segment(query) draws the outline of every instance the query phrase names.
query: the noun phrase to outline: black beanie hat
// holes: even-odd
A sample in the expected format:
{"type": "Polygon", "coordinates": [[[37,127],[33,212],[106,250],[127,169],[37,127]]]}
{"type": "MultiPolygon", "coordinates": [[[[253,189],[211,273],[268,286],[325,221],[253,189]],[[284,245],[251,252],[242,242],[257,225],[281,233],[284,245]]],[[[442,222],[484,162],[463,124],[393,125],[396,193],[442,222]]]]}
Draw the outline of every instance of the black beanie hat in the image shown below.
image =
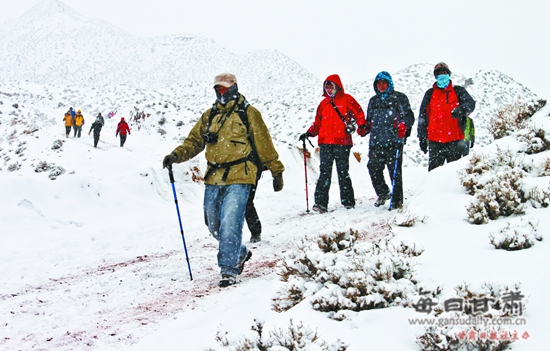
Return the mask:
{"type": "Polygon", "coordinates": [[[434,76],[437,77],[437,75],[438,75],[443,72],[447,72],[450,76],[451,74],[451,72],[448,65],[447,64],[443,62],[438,62],[434,67],[434,76]]]}

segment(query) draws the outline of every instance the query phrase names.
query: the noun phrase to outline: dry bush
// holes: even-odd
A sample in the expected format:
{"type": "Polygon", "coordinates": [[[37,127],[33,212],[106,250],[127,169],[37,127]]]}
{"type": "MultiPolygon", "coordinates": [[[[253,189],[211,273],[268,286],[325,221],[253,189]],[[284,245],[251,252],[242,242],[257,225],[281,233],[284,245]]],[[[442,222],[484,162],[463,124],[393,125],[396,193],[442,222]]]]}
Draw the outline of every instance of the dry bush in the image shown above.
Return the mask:
{"type": "Polygon", "coordinates": [[[514,223],[508,222],[506,226],[498,233],[491,233],[489,236],[491,244],[497,249],[503,249],[509,251],[515,251],[529,248],[534,245],[538,241],[542,241],[542,236],[537,233],[538,221],[533,218],[522,218],[514,223]]]}
{"type": "Polygon", "coordinates": [[[322,340],[316,331],[304,326],[302,322],[294,324],[292,318],[287,329],[278,329],[271,331],[265,336],[263,323],[256,320],[254,325],[250,329],[258,334],[253,339],[245,338],[242,340],[230,341],[227,337],[227,332],[223,336],[218,332],[215,338],[218,343],[225,349],[236,351],[277,351],[281,350],[298,351],[307,351],[312,349],[326,351],[347,351],[348,345],[337,339],[336,343],[330,344],[322,340]]]}
{"type": "Polygon", "coordinates": [[[516,133],[516,139],[521,142],[527,145],[525,152],[527,154],[535,154],[549,150],[550,150],[550,139],[546,135],[545,129],[539,128],[532,124],[529,124],[525,129],[521,130],[516,133]]]}
{"type": "Polygon", "coordinates": [[[399,305],[408,306],[417,290],[414,269],[416,259],[424,250],[401,243],[396,245],[391,242],[392,234],[372,243],[357,241],[363,235],[351,229],[347,232],[321,233],[317,239],[303,239],[297,250],[289,252],[286,258],[279,263],[277,273],[282,281],[286,283],[273,300],[273,309],[279,312],[286,311],[302,301],[306,296],[310,296],[313,309],[324,312],[329,312],[329,318],[342,319],[341,311],[358,311],[399,305]]]}
{"type": "Polygon", "coordinates": [[[498,111],[496,115],[490,118],[488,126],[488,130],[495,140],[499,139],[525,127],[525,122],[546,105],[546,100],[538,100],[529,104],[517,102],[516,104],[507,105],[498,111]]]}

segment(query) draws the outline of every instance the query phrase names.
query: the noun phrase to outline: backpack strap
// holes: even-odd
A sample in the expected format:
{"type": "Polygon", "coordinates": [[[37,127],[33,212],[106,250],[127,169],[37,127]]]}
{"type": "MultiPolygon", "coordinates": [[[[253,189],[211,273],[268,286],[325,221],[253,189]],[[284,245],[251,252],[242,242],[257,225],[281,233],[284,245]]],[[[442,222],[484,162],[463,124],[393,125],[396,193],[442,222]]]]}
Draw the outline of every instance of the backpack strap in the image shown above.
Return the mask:
{"type": "Polygon", "coordinates": [[[338,115],[344,123],[346,126],[349,123],[341,113],[334,103],[334,102],[331,98],[330,103],[333,107],[335,111],[336,111],[338,115]]]}
{"type": "MultiPolygon", "coordinates": [[[[263,166],[257,153],[254,142],[249,131],[249,124],[247,112],[247,109],[250,105],[243,95],[243,102],[234,104],[232,108],[222,121],[220,129],[227,118],[235,111],[235,107],[237,107],[236,113],[237,112],[242,122],[245,126],[247,131],[247,138],[251,146],[252,150],[246,157],[229,162],[218,164],[220,163],[213,163],[207,162],[209,168],[204,177],[205,181],[215,170],[224,168],[225,171],[222,177],[222,182],[226,181],[231,167],[241,163],[250,161],[256,164],[259,173],[263,170],[263,166]]],[[[214,104],[210,114],[206,132],[208,132],[213,119],[217,112],[216,102],[214,104]]],[[[247,169],[245,166],[245,172],[247,169]]]]}

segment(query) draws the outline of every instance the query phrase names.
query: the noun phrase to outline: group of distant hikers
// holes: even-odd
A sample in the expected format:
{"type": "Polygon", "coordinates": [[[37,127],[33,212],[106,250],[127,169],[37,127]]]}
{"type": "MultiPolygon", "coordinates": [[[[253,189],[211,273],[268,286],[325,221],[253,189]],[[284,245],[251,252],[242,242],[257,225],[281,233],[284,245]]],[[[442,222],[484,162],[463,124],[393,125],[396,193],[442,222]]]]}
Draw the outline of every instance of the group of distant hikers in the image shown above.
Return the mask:
{"type": "MultiPolygon", "coordinates": [[[[63,120],[65,124],[66,137],[68,138],[73,128],[75,137],[81,138],[82,127],[85,125],[85,120],[80,109],[75,112],[72,106],[64,115],[63,120]]],[[[94,148],[97,148],[100,137],[101,130],[105,123],[104,117],[99,112],[95,120],[92,124],[88,134],[89,136],[93,130],[94,144],[94,148]]],[[[120,136],[120,147],[124,146],[128,134],[131,134],[130,127],[123,116],[117,126],[116,133],[116,137],[120,136]]],[[[109,113],[109,118],[113,117],[115,113],[109,113]]]]}
{"type": "MultiPolygon", "coordinates": [[[[219,243],[217,258],[221,276],[219,287],[226,287],[235,284],[237,275],[241,274],[252,253],[242,242],[242,230],[246,219],[253,243],[261,240],[261,224],[253,203],[258,180],[265,169],[271,171],[274,191],[282,191],[284,167],[275,148],[268,130],[260,112],[248,103],[245,97],[239,93],[235,74],[223,73],[215,77],[213,86],[216,96],[214,104],[204,112],[185,140],[163,159],[163,167],[172,172],[172,165],[190,160],[206,149],[207,170],[204,176],[205,189],[203,206],[205,221],[209,231],[219,243]]],[[[353,132],[364,138],[370,133],[368,170],[377,196],[374,206],[379,207],[390,199],[390,210],[403,208],[402,162],[404,145],[411,133],[415,118],[406,95],[395,90],[392,78],[388,72],[382,71],[376,77],[373,84],[376,95],[369,100],[366,116],[360,104],[350,95],[345,93],[339,75],[330,75],[323,83],[323,99],[318,106],[314,122],[308,130],[298,137],[303,142],[305,163],[305,141],[317,135],[320,152],[320,174],[316,184],[314,212],[327,213],[333,163],[336,163],[341,203],[347,209],[355,208],[355,198],[349,171],[349,159],[353,132]],[[384,168],[389,170],[392,187],[387,186],[384,177],[384,168]]],[[[452,84],[451,72],[447,64],[440,62],[434,68],[435,83],[425,94],[420,108],[417,131],[420,148],[424,153],[429,152],[429,171],[467,155],[474,142],[473,123],[469,117],[475,107],[475,102],[464,87],[452,84]]]]}

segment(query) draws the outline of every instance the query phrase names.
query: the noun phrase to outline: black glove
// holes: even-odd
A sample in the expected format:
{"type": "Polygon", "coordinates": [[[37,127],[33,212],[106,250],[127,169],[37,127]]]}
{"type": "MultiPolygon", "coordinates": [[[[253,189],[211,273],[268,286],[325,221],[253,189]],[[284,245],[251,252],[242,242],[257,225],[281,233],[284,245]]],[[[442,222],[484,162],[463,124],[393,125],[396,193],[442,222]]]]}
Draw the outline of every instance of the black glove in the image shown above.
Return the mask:
{"type": "Polygon", "coordinates": [[[471,135],[470,138],[469,143],[470,141],[470,148],[473,148],[474,147],[475,139],[475,135],[471,135]]]}
{"type": "Polygon", "coordinates": [[[451,113],[453,118],[458,119],[459,119],[466,116],[466,113],[463,107],[461,106],[457,106],[451,113]]]}
{"type": "Polygon", "coordinates": [[[425,154],[427,153],[428,149],[428,142],[426,138],[421,138],[420,140],[419,138],[419,143],[421,151],[425,154]]]}
{"type": "Polygon", "coordinates": [[[282,175],[282,173],[279,173],[273,177],[273,188],[275,192],[281,191],[283,189],[284,183],[282,175]]]}
{"type": "Polygon", "coordinates": [[[163,168],[171,167],[172,164],[177,162],[178,158],[178,156],[173,153],[172,153],[168,155],[163,159],[163,168]]]}
{"type": "Polygon", "coordinates": [[[299,140],[302,141],[306,140],[307,138],[312,137],[312,134],[308,132],[304,133],[299,136],[299,140]]]}

